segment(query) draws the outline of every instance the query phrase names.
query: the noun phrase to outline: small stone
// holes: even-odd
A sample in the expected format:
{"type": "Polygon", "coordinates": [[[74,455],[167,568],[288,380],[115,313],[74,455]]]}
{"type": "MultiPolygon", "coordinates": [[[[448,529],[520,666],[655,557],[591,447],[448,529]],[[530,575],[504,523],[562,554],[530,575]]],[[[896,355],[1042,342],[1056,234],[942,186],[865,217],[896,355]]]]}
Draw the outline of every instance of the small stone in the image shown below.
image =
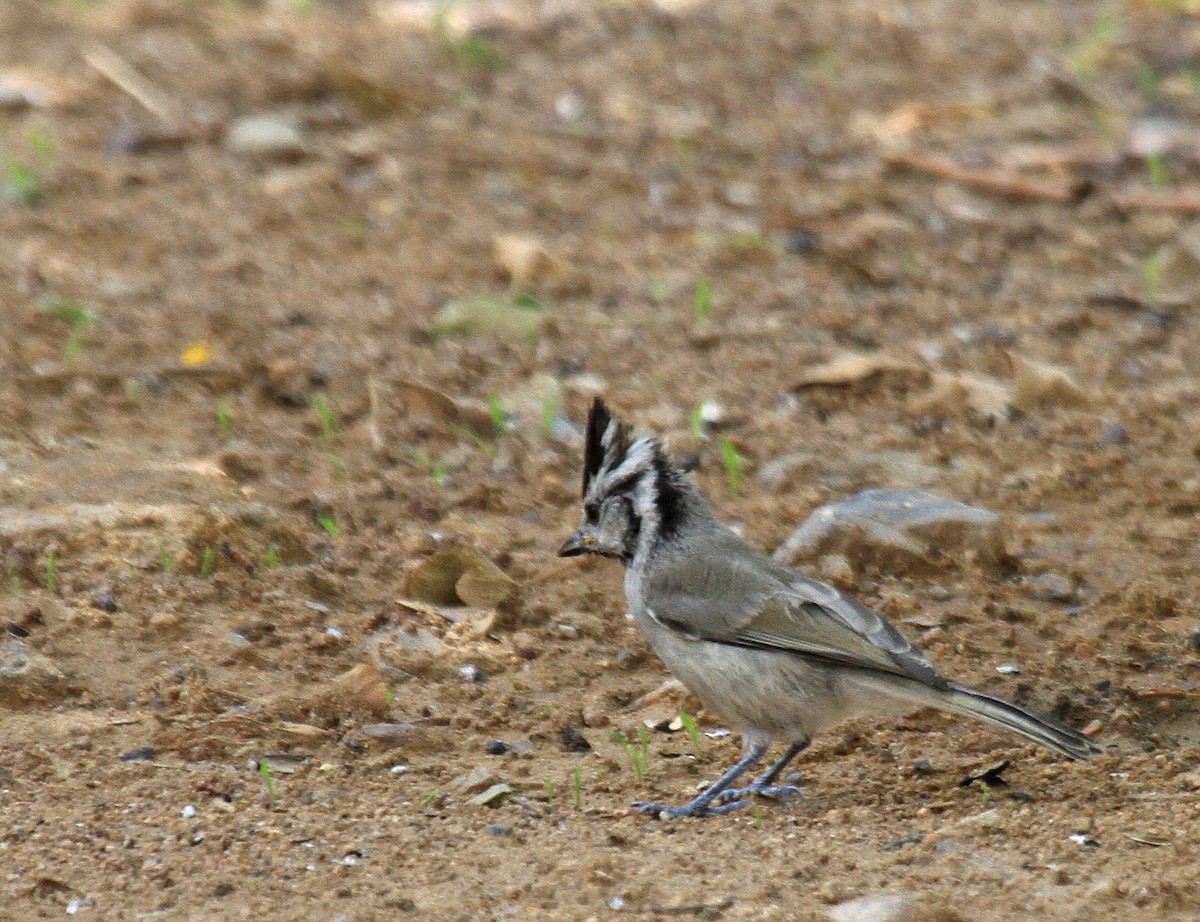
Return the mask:
{"type": "Polygon", "coordinates": [[[155,757],[156,751],[151,747],[144,747],[123,753],[119,756],[120,760],[124,762],[150,760],[155,757]]]}
{"type": "Polygon", "coordinates": [[[104,587],[97,591],[92,600],[92,603],[95,608],[108,613],[114,613],[119,610],[119,606],[110,588],[104,587]]]}
{"type": "Polygon", "coordinates": [[[828,554],[821,557],[818,563],[818,569],[823,579],[836,584],[848,585],[854,581],[854,571],[848,559],[843,554],[828,554]]]}
{"type": "Polygon", "coordinates": [[[489,768],[482,765],[453,780],[447,786],[447,790],[452,793],[463,795],[468,795],[483,791],[497,782],[496,774],[489,768]]]}
{"type": "Polygon", "coordinates": [[[1130,437],[1127,429],[1123,426],[1107,420],[1103,425],[1101,434],[1098,440],[1099,445],[1103,447],[1121,446],[1129,443],[1130,437]]]}
{"type": "Polygon", "coordinates": [[[380,748],[387,749],[405,745],[406,750],[412,750],[415,744],[419,744],[415,748],[435,748],[444,743],[444,739],[436,732],[436,728],[429,725],[408,723],[375,723],[363,725],[357,732],[377,743],[380,748]]]}
{"type": "Polygon", "coordinates": [[[622,897],[616,896],[609,899],[606,904],[611,911],[618,912],[624,910],[626,906],[626,902],[622,897]]]}
{"type": "Polygon", "coordinates": [[[467,664],[459,668],[459,674],[467,681],[473,683],[482,683],[486,681],[487,677],[481,669],[476,664],[467,664]]]}
{"type": "Polygon", "coordinates": [[[592,751],[592,746],[579,730],[570,725],[563,725],[560,731],[560,736],[562,747],[566,752],[583,753],[592,751]]]}
{"type": "Polygon", "coordinates": [[[61,697],[67,686],[66,677],[48,657],[31,649],[20,639],[9,639],[0,644],[0,702],[15,703],[46,700],[61,697]]]}
{"type": "Polygon", "coordinates": [[[998,514],[920,490],[867,489],[847,498],[818,508],[775,552],[774,559],[790,564],[828,554],[843,553],[853,566],[862,562],[900,572],[926,572],[943,560],[970,561],[998,567],[1006,558],[1002,525],[998,514]]]}
{"type": "Polygon", "coordinates": [[[232,124],[225,138],[225,147],[228,152],[239,155],[268,160],[296,161],[308,152],[308,145],[304,136],[296,126],[283,118],[275,115],[256,114],[241,117],[232,124]]]}
{"type": "Polygon", "coordinates": [[[1016,663],[1004,663],[995,667],[997,672],[1003,675],[1015,675],[1021,673],[1021,667],[1016,663]]]}
{"type": "Polygon", "coordinates": [[[961,834],[967,832],[980,832],[1001,830],[1005,828],[1008,818],[996,807],[977,814],[969,815],[951,823],[939,832],[961,834]]]}
{"type": "Polygon", "coordinates": [[[955,919],[955,915],[941,912],[923,904],[919,904],[906,895],[881,893],[859,897],[839,904],[830,908],[827,914],[831,922],[919,922],[955,919]]]}
{"type": "Polygon", "coordinates": [[[483,806],[495,804],[499,804],[503,799],[514,792],[513,788],[509,785],[503,782],[499,782],[490,786],[482,792],[469,799],[468,804],[475,806],[483,806]]]}
{"type": "Polygon", "coordinates": [[[541,643],[532,635],[526,632],[517,632],[512,635],[510,643],[514,653],[525,659],[534,659],[542,653],[543,648],[541,643]]]}
{"type": "Polygon", "coordinates": [[[491,755],[503,755],[511,751],[509,744],[499,740],[494,740],[487,743],[485,748],[487,753],[491,755]]]}
{"type": "Polygon", "coordinates": [[[784,249],[788,254],[800,256],[813,256],[820,248],[820,239],[818,234],[811,230],[798,228],[787,231],[784,238],[784,249]]]}
{"type": "Polygon", "coordinates": [[[194,805],[188,804],[181,811],[182,818],[187,819],[195,817],[197,813],[197,811],[194,805]]]}
{"type": "Polygon", "coordinates": [[[511,825],[497,823],[491,824],[485,827],[485,831],[490,835],[497,837],[507,837],[512,835],[513,829],[511,825]]]}
{"type": "Polygon", "coordinates": [[[1076,587],[1074,582],[1069,578],[1053,573],[1045,573],[1034,578],[1030,584],[1033,597],[1042,601],[1067,602],[1076,601],[1076,587]]]}

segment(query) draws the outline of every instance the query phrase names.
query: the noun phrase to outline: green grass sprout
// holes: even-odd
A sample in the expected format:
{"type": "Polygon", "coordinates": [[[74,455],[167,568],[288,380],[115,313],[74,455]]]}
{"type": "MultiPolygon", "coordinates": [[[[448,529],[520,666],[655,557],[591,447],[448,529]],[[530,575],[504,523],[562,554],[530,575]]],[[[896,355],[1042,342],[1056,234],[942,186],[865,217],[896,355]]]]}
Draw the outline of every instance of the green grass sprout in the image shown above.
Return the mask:
{"type": "Polygon", "coordinates": [[[234,436],[234,427],[228,401],[222,397],[216,401],[215,409],[218,425],[223,438],[227,441],[233,440],[234,436]]]}
{"type": "Polygon", "coordinates": [[[736,494],[740,492],[742,477],[742,458],[733,443],[728,437],[721,435],[718,439],[726,475],[727,482],[732,493],[736,494]]]}
{"type": "Polygon", "coordinates": [[[486,400],[489,415],[492,423],[495,429],[498,433],[508,433],[510,430],[510,424],[502,403],[498,397],[489,395],[486,400]]]}
{"type": "Polygon", "coordinates": [[[266,759],[260,759],[258,767],[260,776],[266,787],[270,801],[275,801],[277,795],[276,786],[271,769],[266,759]]]}
{"type": "Polygon", "coordinates": [[[45,566],[45,585],[47,590],[52,593],[58,593],[60,585],[59,571],[56,551],[52,550],[48,554],[45,566]]]}
{"type": "Polygon", "coordinates": [[[645,751],[636,750],[620,730],[613,730],[610,734],[610,739],[622,747],[628,762],[639,782],[644,780],[647,768],[647,761],[645,751]]]}
{"type": "Polygon", "coordinates": [[[420,802],[420,806],[424,808],[428,807],[441,796],[440,788],[436,788],[424,796],[420,802]]]}
{"type": "Polygon", "coordinates": [[[574,770],[573,777],[574,802],[577,810],[582,810],[582,768],[577,766],[574,770]]]}
{"type": "Polygon", "coordinates": [[[459,34],[452,29],[449,22],[450,12],[450,5],[443,5],[435,15],[433,23],[433,35],[437,44],[450,59],[463,68],[484,73],[495,72],[501,66],[501,55],[495,45],[485,36],[473,33],[459,34]]]}
{"type": "Polygon", "coordinates": [[[204,549],[199,570],[200,577],[206,579],[212,575],[215,562],[215,553],[214,549],[211,545],[207,545],[204,549]]]}
{"type": "Polygon", "coordinates": [[[544,783],[546,792],[548,805],[554,805],[556,798],[556,784],[551,780],[547,779],[544,783]]]}
{"type": "Polygon", "coordinates": [[[556,397],[551,396],[543,399],[541,406],[541,427],[544,438],[550,439],[554,436],[555,426],[559,405],[556,397]]]}
{"type": "Polygon", "coordinates": [[[694,718],[684,710],[680,710],[678,715],[681,722],[690,739],[693,751],[697,759],[702,758],[703,754],[700,732],[697,724],[694,718]]]}
{"type": "Polygon", "coordinates": [[[691,437],[694,442],[700,442],[704,438],[706,426],[704,420],[704,404],[702,400],[694,406],[689,417],[689,430],[691,437]]]}
{"type": "Polygon", "coordinates": [[[98,319],[98,312],[93,308],[73,299],[46,298],[40,301],[38,307],[42,313],[67,324],[69,331],[64,347],[64,360],[68,362],[75,360],[82,352],[86,343],[87,334],[98,319]]]}
{"type": "Polygon", "coordinates": [[[322,438],[327,442],[331,442],[338,435],[339,425],[336,412],[330,402],[323,395],[315,394],[311,399],[311,405],[319,420],[322,432],[322,438]]]}
{"type": "Polygon", "coordinates": [[[336,539],[340,530],[337,520],[333,514],[318,515],[318,523],[324,529],[331,539],[336,539]]]}
{"type": "Polygon", "coordinates": [[[1146,159],[1147,168],[1151,185],[1156,189],[1164,189],[1170,187],[1172,180],[1171,170],[1166,155],[1162,153],[1154,153],[1148,155],[1146,159]]]}
{"type": "Polygon", "coordinates": [[[1161,281],[1166,255],[1166,248],[1160,248],[1155,250],[1147,256],[1143,269],[1143,291],[1146,301],[1152,304],[1158,303],[1160,295],[1161,281]]]}
{"type": "Polygon", "coordinates": [[[712,286],[708,280],[703,280],[696,285],[693,297],[693,326],[701,326],[709,321],[713,309],[712,298],[712,286]]]}
{"type": "Polygon", "coordinates": [[[47,192],[45,173],[53,154],[53,146],[50,134],[45,129],[35,128],[27,136],[28,146],[32,154],[32,162],[13,157],[5,157],[3,163],[4,178],[0,183],[0,201],[8,201],[29,208],[36,208],[44,202],[47,192]]]}
{"type": "Polygon", "coordinates": [[[175,571],[175,563],[166,539],[160,538],[158,544],[160,564],[163,573],[167,575],[172,575],[175,571]]]}

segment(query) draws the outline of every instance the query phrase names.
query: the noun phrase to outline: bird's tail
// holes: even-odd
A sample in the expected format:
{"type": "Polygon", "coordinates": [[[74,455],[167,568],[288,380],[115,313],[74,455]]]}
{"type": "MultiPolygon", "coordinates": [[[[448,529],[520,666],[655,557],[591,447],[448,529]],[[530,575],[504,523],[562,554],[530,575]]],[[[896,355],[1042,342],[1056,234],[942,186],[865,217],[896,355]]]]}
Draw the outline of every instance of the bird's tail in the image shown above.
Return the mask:
{"type": "Polygon", "coordinates": [[[1051,718],[1036,715],[1012,703],[970,687],[951,682],[946,689],[937,690],[937,707],[957,714],[977,718],[1018,733],[1033,741],[1074,759],[1085,759],[1101,750],[1090,739],[1081,733],[1051,718]]]}

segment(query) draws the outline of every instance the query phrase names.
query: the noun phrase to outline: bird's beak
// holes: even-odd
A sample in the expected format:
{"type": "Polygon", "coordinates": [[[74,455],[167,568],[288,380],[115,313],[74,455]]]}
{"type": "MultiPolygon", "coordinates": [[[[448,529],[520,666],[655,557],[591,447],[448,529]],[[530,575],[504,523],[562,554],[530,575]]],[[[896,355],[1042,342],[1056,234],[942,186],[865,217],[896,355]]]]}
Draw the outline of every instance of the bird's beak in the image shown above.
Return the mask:
{"type": "Polygon", "coordinates": [[[558,557],[572,557],[595,552],[596,540],[594,536],[583,531],[579,531],[570,537],[561,547],[558,552],[558,557]]]}

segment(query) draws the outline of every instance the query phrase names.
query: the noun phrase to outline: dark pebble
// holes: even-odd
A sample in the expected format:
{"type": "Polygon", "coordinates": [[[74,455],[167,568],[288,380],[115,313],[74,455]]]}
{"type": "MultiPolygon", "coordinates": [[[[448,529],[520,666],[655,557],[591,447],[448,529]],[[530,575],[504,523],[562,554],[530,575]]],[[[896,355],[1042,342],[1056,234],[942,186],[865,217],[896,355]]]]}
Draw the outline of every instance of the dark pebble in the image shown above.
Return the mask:
{"type": "Polygon", "coordinates": [[[791,255],[808,256],[815,254],[819,247],[819,237],[816,232],[805,229],[794,229],[787,232],[784,242],[785,251],[791,255]]]}
{"type": "Polygon", "coordinates": [[[513,831],[513,827],[506,824],[490,824],[484,828],[488,834],[499,837],[503,837],[510,836],[513,831]]]}
{"type": "Polygon", "coordinates": [[[562,747],[566,752],[579,753],[584,753],[592,750],[592,746],[579,730],[570,725],[563,725],[560,732],[560,736],[562,747]]]}
{"type": "Polygon", "coordinates": [[[108,613],[114,613],[119,610],[119,606],[110,588],[101,588],[93,598],[92,603],[96,608],[108,613]]]}
{"type": "Polygon", "coordinates": [[[127,752],[120,755],[120,760],[126,762],[154,759],[155,751],[152,747],[145,747],[127,752]]]}
{"type": "Polygon", "coordinates": [[[487,753],[493,755],[503,755],[511,751],[511,745],[499,740],[494,740],[487,743],[486,748],[487,753]]]}

